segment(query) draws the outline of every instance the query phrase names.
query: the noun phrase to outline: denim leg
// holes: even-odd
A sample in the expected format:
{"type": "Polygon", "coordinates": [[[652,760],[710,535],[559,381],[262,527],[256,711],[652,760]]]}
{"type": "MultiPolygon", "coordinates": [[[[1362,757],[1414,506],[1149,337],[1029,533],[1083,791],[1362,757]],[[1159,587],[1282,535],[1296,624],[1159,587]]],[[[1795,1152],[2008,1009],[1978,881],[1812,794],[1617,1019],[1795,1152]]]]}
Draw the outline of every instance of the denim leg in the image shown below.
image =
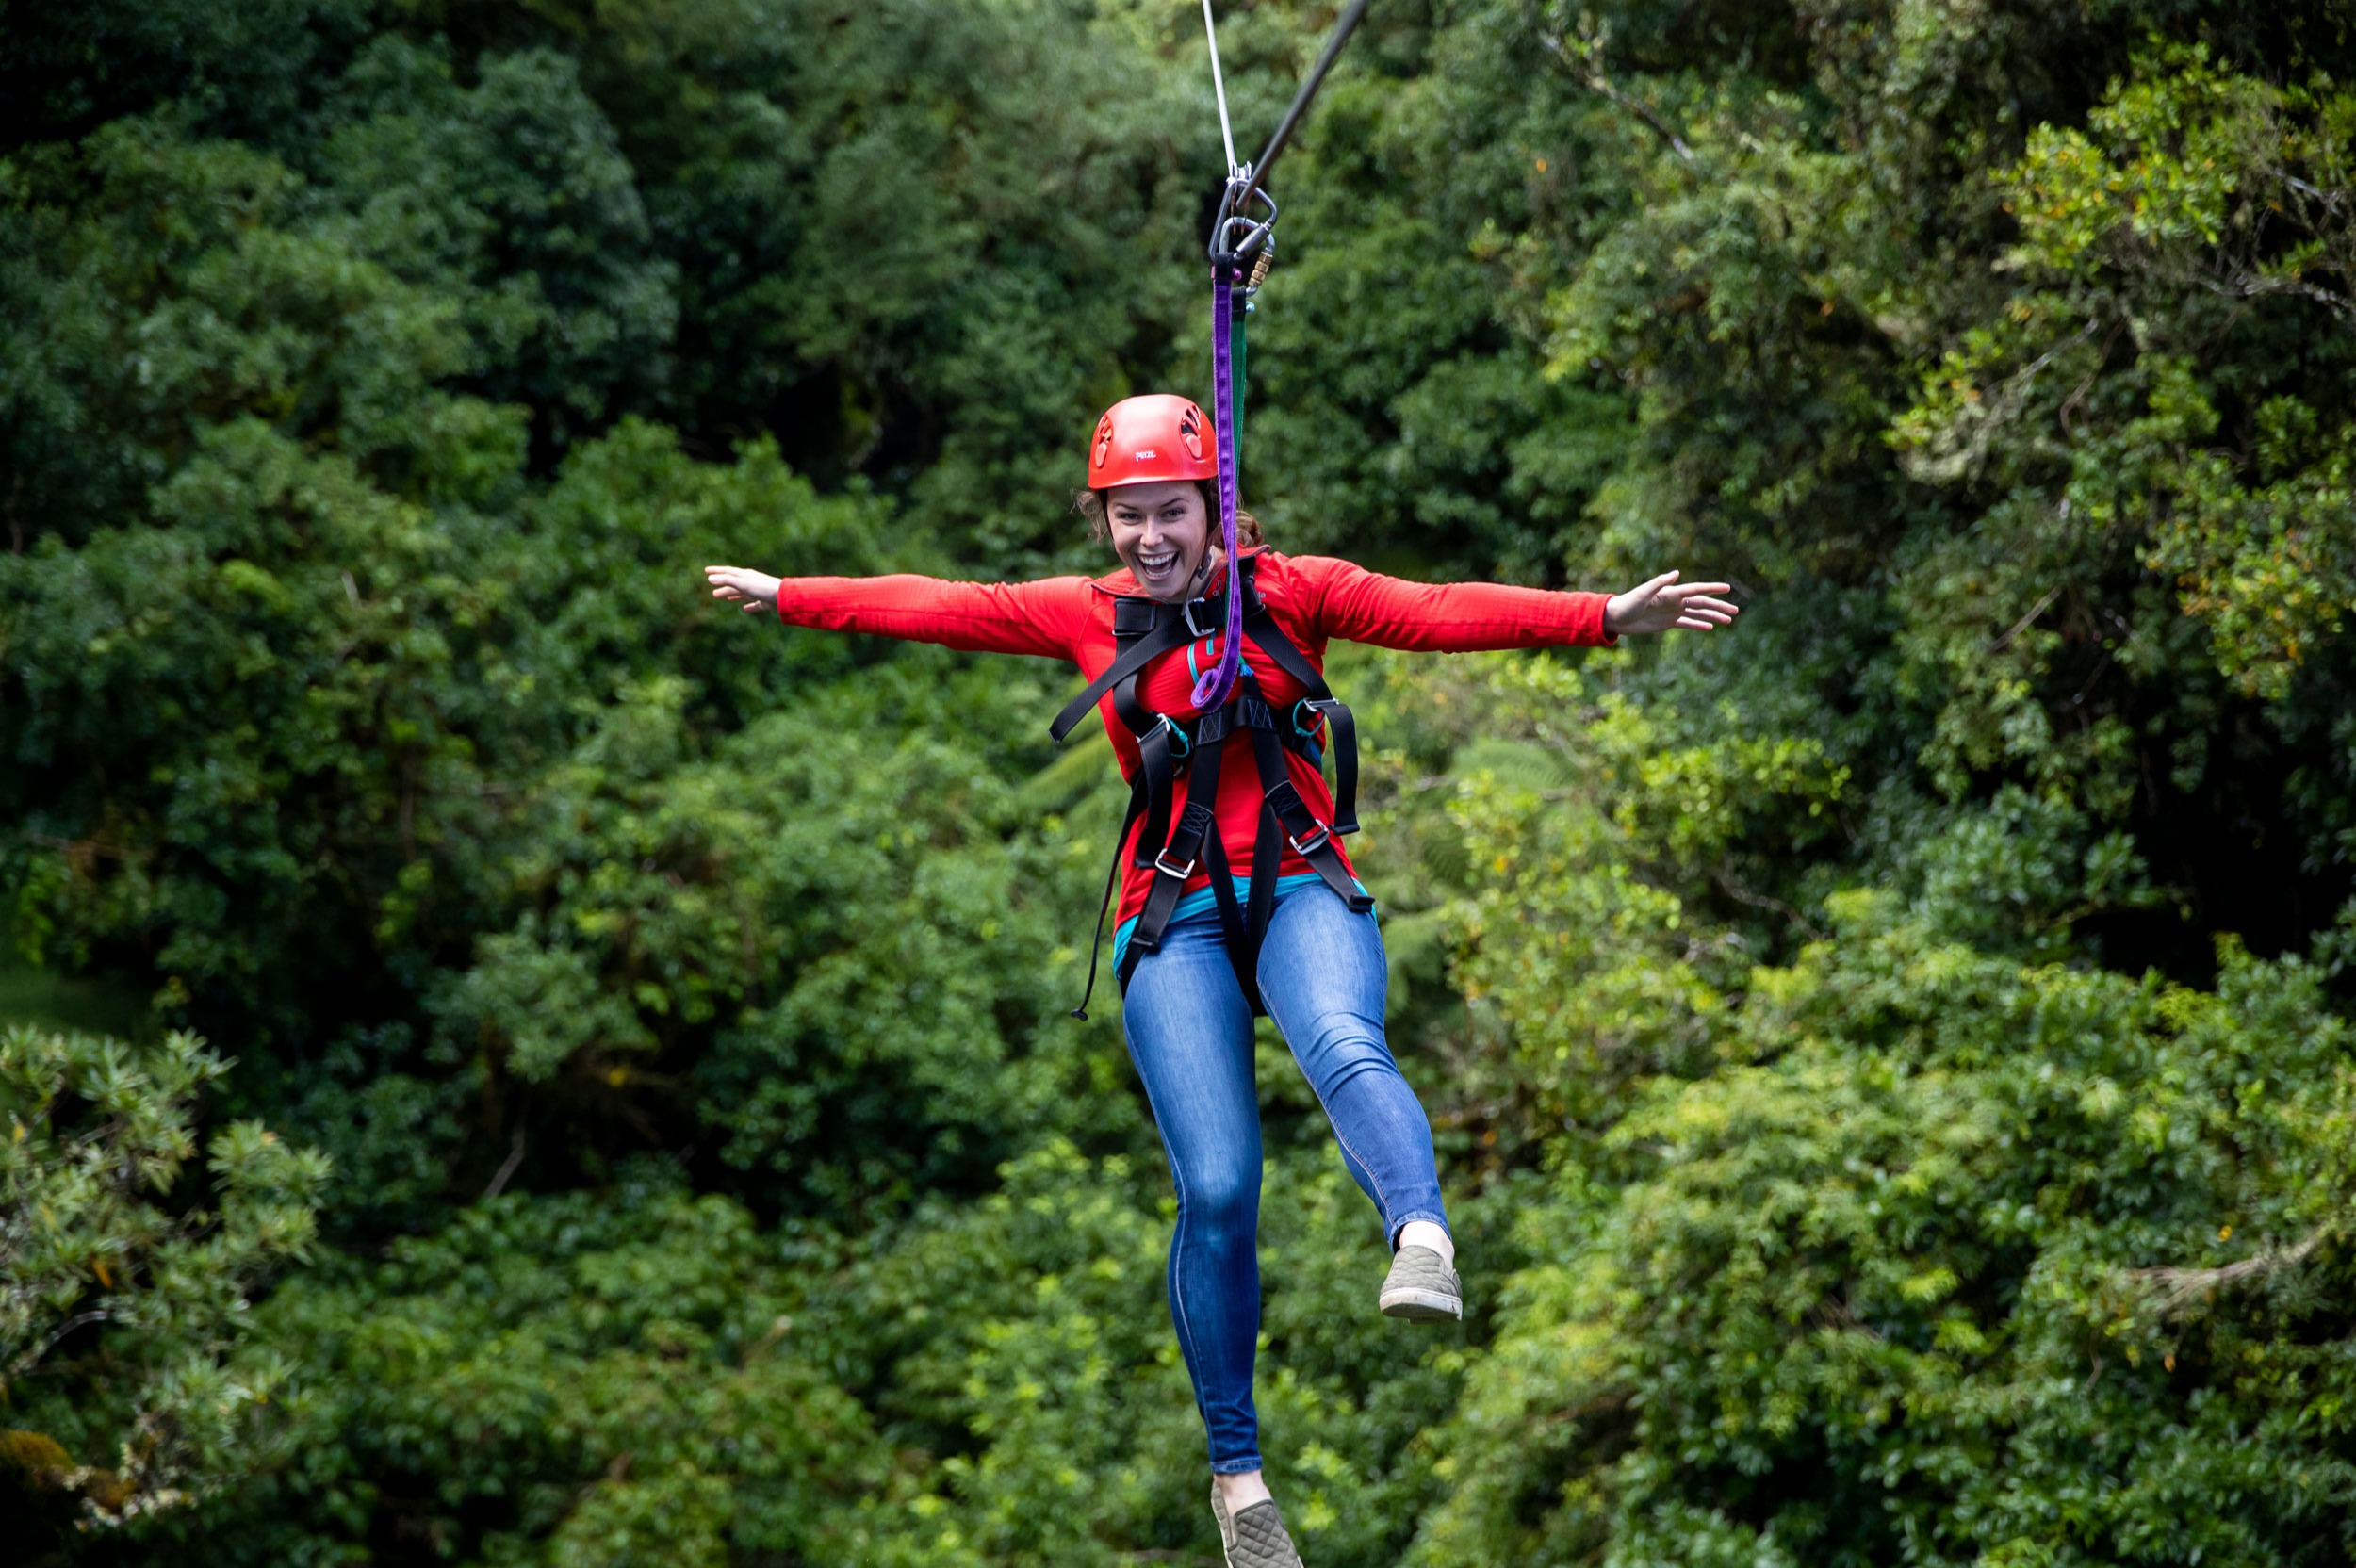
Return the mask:
{"type": "Polygon", "coordinates": [[[1229,962],[1216,911],[1169,926],[1162,948],[1138,962],[1123,1001],[1124,1032],[1170,1161],[1179,1206],[1167,1270],[1170,1309],[1206,1429],[1213,1471],[1238,1474],[1262,1468],[1252,1388],[1261,1304],[1255,1233],[1262,1168],[1262,1147],[1252,1059],[1252,1017],[1229,962]]]}
{"type": "Polygon", "coordinates": [[[1261,952],[1257,972],[1266,1004],[1328,1115],[1350,1172],[1383,1214],[1387,1242],[1395,1246],[1399,1228],[1415,1219],[1446,1225],[1429,1119],[1388,1050],[1383,1026],[1388,972],[1374,914],[1352,912],[1330,888],[1312,884],[1279,901],[1261,952]]]}

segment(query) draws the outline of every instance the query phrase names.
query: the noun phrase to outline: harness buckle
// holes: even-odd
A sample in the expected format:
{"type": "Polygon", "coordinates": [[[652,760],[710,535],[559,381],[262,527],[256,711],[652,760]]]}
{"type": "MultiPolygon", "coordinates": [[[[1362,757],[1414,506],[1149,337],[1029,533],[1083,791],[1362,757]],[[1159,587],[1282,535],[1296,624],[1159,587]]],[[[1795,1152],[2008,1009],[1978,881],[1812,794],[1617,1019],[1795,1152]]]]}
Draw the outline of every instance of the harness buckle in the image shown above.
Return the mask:
{"type": "Polygon", "coordinates": [[[1179,748],[1175,753],[1175,760],[1183,760],[1189,756],[1194,747],[1194,739],[1186,729],[1165,713],[1159,717],[1170,739],[1179,748]]]}
{"type": "Polygon", "coordinates": [[[1332,836],[1329,825],[1317,823],[1306,840],[1287,834],[1287,840],[1294,851],[1305,858],[1328,843],[1332,836]]]}
{"type": "Polygon", "coordinates": [[[1209,629],[1196,627],[1194,615],[1195,607],[1201,605],[1207,608],[1211,602],[1206,599],[1198,598],[1186,601],[1181,607],[1182,621],[1192,637],[1207,639],[1215,636],[1224,629],[1223,616],[1209,629]]]}
{"type": "Polygon", "coordinates": [[[1156,854],[1153,865],[1157,873],[1173,877],[1183,882],[1191,877],[1200,863],[1199,858],[1188,860],[1184,867],[1174,867],[1169,863],[1169,852],[1166,848],[1156,854]]]}

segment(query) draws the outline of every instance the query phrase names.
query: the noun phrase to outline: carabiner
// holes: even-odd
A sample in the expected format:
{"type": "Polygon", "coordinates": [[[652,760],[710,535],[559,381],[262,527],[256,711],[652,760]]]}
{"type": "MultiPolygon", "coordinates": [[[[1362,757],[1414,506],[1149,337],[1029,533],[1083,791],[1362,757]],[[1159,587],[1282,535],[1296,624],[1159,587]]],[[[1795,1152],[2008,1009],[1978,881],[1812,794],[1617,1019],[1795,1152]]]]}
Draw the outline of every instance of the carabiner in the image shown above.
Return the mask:
{"type": "Polygon", "coordinates": [[[1266,246],[1272,246],[1272,229],[1279,214],[1278,204],[1265,188],[1252,189],[1251,196],[1266,209],[1263,217],[1255,219],[1236,211],[1238,195],[1252,185],[1252,168],[1248,164],[1229,178],[1214,225],[1208,254],[1212,261],[1239,265],[1266,246]]]}

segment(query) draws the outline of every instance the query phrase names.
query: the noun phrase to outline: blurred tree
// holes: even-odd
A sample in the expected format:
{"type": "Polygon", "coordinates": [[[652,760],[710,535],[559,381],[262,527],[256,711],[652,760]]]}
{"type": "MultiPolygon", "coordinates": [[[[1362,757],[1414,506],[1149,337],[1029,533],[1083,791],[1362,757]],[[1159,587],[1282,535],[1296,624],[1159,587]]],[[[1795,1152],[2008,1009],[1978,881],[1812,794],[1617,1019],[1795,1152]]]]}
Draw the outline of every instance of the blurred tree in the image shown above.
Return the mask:
{"type": "Polygon", "coordinates": [[[281,1426],[265,1410],[291,1370],[275,1351],[245,1355],[250,1298],[280,1269],[307,1256],[327,1161],[249,1121],[223,1126],[205,1143],[210,1208],[172,1193],[195,1152],[197,1097],[229,1065],[186,1033],[145,1046],[16,1026],[0,1032],[0,1106],[10,1125],[0,1153],[0,1391],[17,1426],[0,1434],[0,1488],[57,1539],[20,1538],[19,1548],[39,1551],[70,1536],[69,1523],[106,1527],[194,1503],[284,1453],[281,1426]],[[43,1493],[74,1501],[74,1521],[38,1505],[43,1493]]]}
{"type": "Polygon", "coordinates": [[[1758,972],[1725,1048],[1737,1066],[1638,1095],[1596,1158],[1566,1165],[1526,1235],[1545,1262],[1513,1281],[1494,1352],[1476,1373],[1442,1465],[1455,1494],[1428,1519],[1413,1562],[1485,1564],[1626,1556],[1681,1560],[2312,1563],[2348,1553],[2352,1474],[2335,1409],[2349,1342],[2343,1217],[2351,1181],[2346,1024],[2322,1006],[2321,972],[2299,960],[2264,964],[2228,946],[2218,992],[1986,958],[1938,939],[1882,897],[1834,900],[1831,930],[1790,970],[1758,972]]]}
{"type": "MultiPolygon", "coordinates": [[[[1064,679],[1046,666],[780,630],[698,607],[696,566],[1007,576],[1099,564],[1067,512],[1075,432],[1125,391],[1203,384],[1202,227],[1219,170],[1192,0],[681,0],[661,6],[102,2],[0,13],[0,901],[32,997],[101,976],[151,1021],[246,1042],[205,1102],[334,1154],[303,1178],[332,1246],[205,1376],[281,1388],[282,1429],[236,1402],[189,1473],[258,1478],[80,1546],[110,1561],[1105,1561],[1209,1551],[1194,1429],[1159,1304],[1165,1186],[1116,1030],[1064,1021],[1119,791],[1098,746],[1052,759],[1039,731],[1064,679]]],[[[1465,1338],[1415,1340],[1365,1315],[1369,1227],[1278,1043],[1261,1042],[1271,1182],[1264,1387],[1278,1478],[1313,1561],[2336,1561],[2350,1511],[2336,1410],[2356,734],[2349,694],[2350,34],[2331,5],[1453,1],[1377,7],[1280,173],[1284,251],[1254,321],[1247,492],[1277,542],[1414,574],[1603,585],[1673,564],[1742,582],[1738,634],[1580,657],[1426,662],[1335,650],[1370,743],[1363,856],[1393,956],[1392,1039],[1432,1110],[1477,1299],[1465,1338]]],[[[42,1473],[119,1448],[153,1371],[111,1323],[61,1343],[11,1415],[42,1473]]],[[[1333,8],[1276,1],[1221,8],[1229,92],[1245,142],[1274,120],[1333,8]]],[[[82,1095],[41,1137],[117,1137],[82,1095]]]]}

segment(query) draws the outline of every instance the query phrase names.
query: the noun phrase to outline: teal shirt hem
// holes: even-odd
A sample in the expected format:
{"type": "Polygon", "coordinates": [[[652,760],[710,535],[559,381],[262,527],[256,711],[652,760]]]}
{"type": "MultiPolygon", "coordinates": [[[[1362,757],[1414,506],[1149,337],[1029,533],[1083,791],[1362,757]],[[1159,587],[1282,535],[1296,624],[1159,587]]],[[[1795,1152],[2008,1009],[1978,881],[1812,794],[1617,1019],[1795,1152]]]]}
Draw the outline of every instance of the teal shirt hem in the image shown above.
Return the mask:
{"type": "MultiPolygon", "coordinates": [[[[1207,886],[1183,897],[1173,909],[1170,922],[1171,925],[1215,909],[1217,903],[1215,890],[1207,886]]],[[[1113,966],[1117,973],[1124,959],[1129,940],[1137,917],[1132,916],[1116,926],[1113,941],[1113,966]]],[[[1274,896],[1280,898],[1303,886],[1320,884],[1323,878],[1311,872],[1280,877],[1274,885],[1274,896]]],[[[1249,876],[1236,875],[1230,877],[1239,905],[1249,897],[1249,876]]]]}

